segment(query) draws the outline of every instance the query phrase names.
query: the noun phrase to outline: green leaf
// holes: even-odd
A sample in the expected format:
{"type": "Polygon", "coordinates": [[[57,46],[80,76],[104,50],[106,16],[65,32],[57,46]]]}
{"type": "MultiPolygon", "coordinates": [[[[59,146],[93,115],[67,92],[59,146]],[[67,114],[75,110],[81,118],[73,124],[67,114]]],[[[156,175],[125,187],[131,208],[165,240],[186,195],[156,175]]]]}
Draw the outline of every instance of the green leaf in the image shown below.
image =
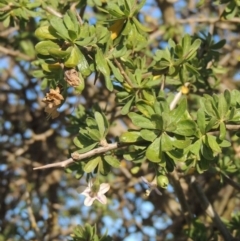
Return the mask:
{"type": "Polygon", "coordinates": [[[165,133],[164,132],[161,136],[160,143],[161,147],[161,151],[168,152],[166,151],[170,151],[175,148],[173,147],[172,142],[172,138],[165,133]]]}
{"type": "Polygon", "coordinates": [[[224,12],[223,12],[221,17],[229,20],[230,19],[231,19],[237,14],[238,8],[235,2],[236,1],[230,1],[228,5],[225,8],[224,12]]]}
{"type": "Polygon", "coordinates": [[[146,156],[149,161],[154,162],[160,162],[161,160],[161,155],[162,155],[160,147],[160,139],[161,139],[159,136],[158,138],[154,140],[154,142],[150,145],[149,146],[146,151],[146,156]]]}
{"type": "Polygon", "coordinates": [[[45,76],[45,75],[42,70],[35,70],[30,72],[33,77],[37,78],[41,78],[45,76]]]}
{"type": "Polygon", "coordinates": [[[120,18],[126,15],[124,13],[120,8],[120,6],[112,2],[109,2],[107,7],[107,11],[113,16],[117,18],[120,18]]]}
{"type": "Polygon", "coordinates": [[[80,46],[94,45],[93,44],[97,42],[96,36],[91,36],[87,37],[83,37],[85,38],[81,40],[78,40],[74,41],[74,43],[80,46]]]}
{"type": "Polygon", "coordinates": [[[69,10],[68,9],[67,13],[69,17],[70,17],[73,24],[73,26],[72,30],[74,30],[78,32],[79,35],[79,29],[80,31],[79,25],[79,21],[78,21],[76,16],[73,11],[69,10]]]}
{"type": "Polygon", "coordinates": [[[227,40],[223,39],[218,42],[212,45],[211,44],[211,49],[216,50],[223,48],[223,47],[226,43],[226,41],[227,40]]]}
{"type": "Polygon", "coordinates": [[[132,19],[136,27],[140,33],[143,32],[150,32],[153,30],[149,28],[144,26],[134,17],[132,19]]]}
{"type": "Polygon", "coordinates": [[[220,140],[224,140],[226,137],[226,130],[225,123],[221,122],[220,125],[220,133],[219,138],[220,140]]]}
{"type": "Polygon", "coordinates": [[[181,161],[185,161],[186,159],[184,153],[184,151],[179,149],[174,149],[172,150],[167,152],[167,155],[173,160],[177,162],[181,161]]]}
{"type": "Polygon", "coordinates": [[[54,74],[54,72],[58,74],[63,74],[63,71],[60,65],[58,64],[49,64],[43,63],[41,66],[44,71],[49,72],[53,74],[54,74]]]}
{"type": "Polygon", "coordinates": [[[142,93],[145,100],[152,105],[154,105],[154,103],[156,99],[156,97],[152,94],[150,90],[142,90],[142,93]]]}
{"type": "Polygon", "coordinates": [[[49,40],[50,41],[42,41],[38,43],[35,47],[36,50],[39,54],[44,55],[50,55],[49,53],[49,49],[60,49],[60,47],[55,43],[49,40]]]}
{"type": "Polygon", "coordinates": [[[124,79],[121,73],[120,74],[120,70],[116,67],[114,66],[116,65],[112,64],[112,63],[108,58],[107,60],[108,64],[110,67],[113,73],[113,74],[118,81],[123,82],[124,80],[124,79]]]}
{"type": "Polygon", "coordinates": [[[162,130],[163,130],[163,120],[161,115],[157,114],[153,114],[151,117],[151,120],[155,127],[155,129],[162,130]]]}
{"type": "Polygon", "coordinates": [[[98,165],[100,161],[101,163],[101,157],[98,156],[94,158],[87,162],[83,169],[85,171],[83,172],[89,173],[93,171],[94,171],[94,170],[98,165]]]}
{"type": "Polygon", "coordinates": [[[206,111],[208,115],[213,116],[217,115],[216,114],[214,109],[213,108],[212,97],[208,98],[209,97],[205,96],[204,95],[205,99],[202,103],[202,107],[205,108],[206,111]]]}
{"type": "Polygon", "coordinates": [[[173,122],[177,122],[183,118],[183,116],[187,109],[187,102],[186,98],[183,98],[179,103],[178,107],[170,112],[171,114],[172,123],[173,122]]]}
{"type": "Polygon", "coordinates": [[[99,173],[106,176],[110,171],[111,167],[106,161],[105,161],[101,160],[101,162],[99,163],[98,170],[101,172],[99,173]]]}
{"type": "Polygon", "coordinates": [[[101,137],[104,138],[105,136],[105,126],[104,119],[101,113],[97,112],[94,113],[95,119],[96,121],[98,126],[99,132],[101,137]]]}
{"type": "Polygon", "coordinates": [[[63,20],[61,18],[54,16],[50,19],[50,23],[52,27],[56,30],[58,36],[62,38],[63,39],[67,40],[71,40],[68,34],[68,32],[64,24],[63,25],[63,20]]]}
{"type": "Polygon", "coordinates": [[[221,153],[221,147],[220,149],[219,145],[216,140],[216,137],[210,134],[207,134],[205,137],[205,144],[209,146],[213,151],[213,152],[217,153],[221,153]]]}
{"type": "Polygon", "coordinates": [[[131,30],[133,25],[132,26],[132,21],[128,20],[127,20],[124,26],[124,28],[121,33],[121,35],[126,36],[128,36],[131,30]]]}
{"type": "Polygon", "coordinates": [[[133,102],[135,98],[135,96],[133,96],[129,101],[128,100],[126,104],[125,104],[121,110],[121,114],[124,115],[128,114],[133,102]]]}
{"type": "Polygon", "coordinates": [[[91,73],[90,67],[87,60],[86,59],[83,53],[80,50],[79,57],[79,62],[77,66],[79,71],[83,77],[86,77],[90,75],[91,73]]]}
{"type": "Polygon", "coordinates": [[[80,132],[78,136],[76,136],[73,140],[73,142],[77,147],[82,148],[88,146],[88,145],[92,144],[92,140],[88,138],[85,134],[85,133],[80,132]]]}
{"type": "Polygon", "coordinates": [[[99,71],[104,75],[105,79],[105,83],[108,90],[111,91],[113,90],[113,85],[110,78],[110,70],[109,68],[106,60],[101,49],[98,48],[95,57],[96,65],[98,66],[96,66],[99,71]]]}
{"type": "Polygon", "coordinates": [[[95,143],[89,145],[85,147],[80,149],[81,150],[76,151],[80,154],[85,153],[93,149],[97,146],[99,142],[95,142],[95,143]]]}
{"type": "Polygon", "coordinates": [[[171,157],[169,157],[169,152],[167,153],[163,153],[163,158],[162,158],[163,160],[162,161],[164,165],[165,165],[168,172],[173,172],[174,168],[175,168],[175,164],[171,157]]]}
{"type": "Polygon", "coordinates": [[[177,123],[177,129],[173,131],[173,133],[178,134],[184,136],[193,136],[196,132],[196,125],[194,121],[190,120],[184,120],[177,123]]]}
{"type": "Polygon", "coordinates": [[[114,156],[110,155],[106,155],[105,154],[104,159],[110,166],[117,168],[119,168],[120,164],[120,161],[114,156]]]}
{"type": "Polygon", "coordinates": [[[196,39],[191,46],[192,51],[196,51],[200,46],[202,42],[200,39],[196,39]]]}
{"type": "Polygon", "coordinates": [[[190,146],[189,151],[194,154],[198,157],[199,157],[200,150],[202,145],[202,143],[201,139],[200,139],[196,141],[190,146]]]}
{"type": "Polygon", "coordinates": [[[3,26],[6,28],[8,28],[10,24],[10,21],[11,19],[9,14],[4,20],[3,22],[3,26]]]}
{"type": "MultiPolygon", "coordinates": [[[[213,160],[214,158],[213,152],[207,145],[203,144],[202,146],[201,144],[201,153],[206,160],[213,160]]],[[[201,160],[201,163],[203,160],[205,159],[201,160]]]]}
{"type": "Polygon", "coordinates": [[[191,45],[191,38],[189,34],[188,34],[184,35],[184,36],[181,42],[182,42],[182,49],[184,54],[188,53],[189,49],[191,45]]]}
{"type": "Polygon", "coordinates": [[[88,136],[95,141],[100,141],[101,140],[101,136],[98,130],[96,129],[90,128],[86,128],[88,136]]]}
{"type": "Polygon", "coordinates": [[[204,134],[205,134],[206,123],[205,122],[205,114],[203,109],[201,108],[200,108],[197,113],[197,123],[201,133],[204,134]]]}
{"type": "Polygon", "coordinates": [[[208,123],[205,130],[205,133],[210,131],[211,129],[216,127],[217,124],[218,126],[218,121],[216,117],[212,117],[208,123]]]}
{"type": "Polygon", "coordinates": [[[87,126],[93,128],[94,129],[95,128],[96,130],[97,124],[95,119],[91,117],[87,117],[86,122],[87,126]]]}
{"type": "Polygon", "coordinates": [[[49,54],[55,58],[61,58],[59,59],[64,58],[68,58],[68,56],[69,56],[71,52],[69,51],[65,51],[55,48],[49,48],[48,50],[49,54]]]}
{"type": "Polygon", "coordinates": [[[223,141],[219,143],[219,146],[223,148],[226,148],[231,146],[232,145],[231,142],[227,141],[228,140],[223,140],[223,141]]]}
{"type": "Polygon", "coordinates": [[[148,102],[143,100],[140,100],[136,102],[136,106],[139,111],[145,116],[150,118],[152,114],[153,115],[155,113],[153,109],[149,104],[148,102]]]}
{"type": "Polygon", "coordinates": [[[197,170],[200,174],[209,169],[209,160],[213,160],[211,159],[202,159],[201,161],[197,163],[196,168],[197,170]]]}
{"type": "Polygon", "coordinates": [[[153,142],[157,137],[157,134],[152,130],[142,129],[140,132],[141,137],[145,140],[153,142]]]}
{"type": "Polygon", "coordinates": [[[119,142],[128,143],[132,143],[142,140],[141,136],[139,131],[132,131],[130,132],[125,132],[121,135],[119,139],[121,141],[119,142]]]}
{"type": "Polygon", "coordinates": [[[75,44],[73,47],[70,47],[66,50],[70,52],[70,53],[69,57],[65,59],[64,65],[69,68],[71,68],[75,67],[79,64],[82,59],[82,54],[81,52],[75,44]]]}
{"type": "Polygon", "coordinates": [[[70,38],[72,41],[73,43],[77,38],[78,37],[76,32],[74,30],[70,30],[69,28],[68,33],[68,34],[70,38]]]}
{"type": "Polygon", "coordinates": [[[67,15],[66,13],[63,17],[63,21],[65,25],[68,30],[73,30],[74,31],[75,30],[75,26],[73,22],[72,21],[72,20],[68,14],[69,10],[67,13],[67,15]]]}
{"type": "Polygon", "coordinates": [[[49,26],[42,26],[36,29],[35,34],[38,38],[49,39],[50,39],[54,40],[58,38],[58,37],[55,31],[52,27],[48,25],[49,26]]]}
{"type": "Polygon", "coordinates": [[[134,11],[133,15],[137,14],[144,5],[145,5],[146,1],[147,0],[143,0],[139,2],[138,3],[136,9],[134,11]]]}
{"type": "Polygon", "coordinates": [[[143,116],[133,112],[130,112],[128,115],[129,117],[133,123],[135,125],[142,128],[149,129],[155,129],[155,126],[148,118],[144,117],[143,116]]]}
{"type": "Polygon", "coordinates": [[[172,145],[177,148],[181,149],[185,149],[185,148],[189,147],[190,143],[191,145],[191,141],[190,139],[182,140],[175,139],[171,138],[172,140],[172,145]]]}
{"type": "MultiPolygon", "coordinates": [[[[220,94],[219,97],[218,108],[218,112],[219,116],[221,119],[222,120],[223,120],[229,109],[229,106],[226,100],[224,95],[222,94],[220,94]]],[[[229,103],[230,105],[230,102],[229,103]]]]}

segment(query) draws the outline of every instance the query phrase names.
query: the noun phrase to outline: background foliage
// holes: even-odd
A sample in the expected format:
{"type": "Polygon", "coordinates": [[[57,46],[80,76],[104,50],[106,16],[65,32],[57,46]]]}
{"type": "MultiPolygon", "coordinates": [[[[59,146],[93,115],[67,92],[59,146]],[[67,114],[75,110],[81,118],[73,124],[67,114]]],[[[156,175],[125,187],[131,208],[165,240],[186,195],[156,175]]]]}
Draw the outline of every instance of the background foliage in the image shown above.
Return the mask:
{"type": "Polygon", "coordinates": [[[1,72],[0,81],[1,162],[0,167],[1,193],[0,206],[0,240],[132,240],[137,238],[141,240],[240,240],[239,170],[240,166],[239,155],[240,102],[239,83],[239,1],[177,1],[157,0],[137,1],[133,0],[33,1],[24,0],[14,1],[2,0],[0,4],[0,68],[1,72]],[[109,183],[111,187],[107,194],[109,204],[103,205],[95,201],[91,207],[83,206],[82,188],[92,176],[102,183],[109,183]]]}

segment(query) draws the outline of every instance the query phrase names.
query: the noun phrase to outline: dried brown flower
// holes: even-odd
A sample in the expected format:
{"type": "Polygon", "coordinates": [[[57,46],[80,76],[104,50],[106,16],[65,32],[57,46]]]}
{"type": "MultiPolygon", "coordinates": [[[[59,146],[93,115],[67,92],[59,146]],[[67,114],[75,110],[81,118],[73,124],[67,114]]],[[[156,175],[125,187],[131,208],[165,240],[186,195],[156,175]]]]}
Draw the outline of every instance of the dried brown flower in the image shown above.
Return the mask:
{"type": "Polygon", "coordinates": [[[65,75],[65,79],[70,86],[79,86],[79,85],[81,82],[80,77],[79,79],[78,72],[74,69],[69,69],[71,70],[66,70],[64,74],[65,75]]]}
{"type": "Polygon", "coordinates": [[[46,103],[45,112],[47,112],[49,117],[53,117],[51,118],[53,119],[59,116],[59,113],[57,111],[58,106],[60,105],[62,100],[64,100],[63,96],[60,93],[60,88],[58,87],[54,90],[55,89],[50,89],[50,92],[46,94],[46,95],[42,101],[45,103],[46,103]]]}

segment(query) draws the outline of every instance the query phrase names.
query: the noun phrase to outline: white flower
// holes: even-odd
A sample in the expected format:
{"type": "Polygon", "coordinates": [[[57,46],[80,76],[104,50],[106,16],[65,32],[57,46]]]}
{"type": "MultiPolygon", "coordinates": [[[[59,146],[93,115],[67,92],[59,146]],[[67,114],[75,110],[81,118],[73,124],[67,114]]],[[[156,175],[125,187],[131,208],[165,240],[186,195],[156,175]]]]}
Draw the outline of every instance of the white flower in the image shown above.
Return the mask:
{"type": "Polygon", "coordinates": [[[155,178],[152,182],[148,182],[146,178],[142,176],[141,177],[142,181],[149,186],[148,187],[148,188],[145,193],[146,196],[149,196],[151,192],[152,191],[154,190],[158,195],[162,195],[162,194],[157,187],[157,183],[155,178]]]}
{"type": "Polygon", "coordinates": [[[83,192],[80,193],[85,196],[86,196],[84,203],[85,206],[91,206],[95,200],[97,200],[103,204],[105,204],[107,203],[107,199],[105,195],[104,194],[109,190],[110,186],[108,183],[103,183],[99,185],[101,186],[95,185],[93,185],[92,181],[89,181],[88,186],[83,192]]]}

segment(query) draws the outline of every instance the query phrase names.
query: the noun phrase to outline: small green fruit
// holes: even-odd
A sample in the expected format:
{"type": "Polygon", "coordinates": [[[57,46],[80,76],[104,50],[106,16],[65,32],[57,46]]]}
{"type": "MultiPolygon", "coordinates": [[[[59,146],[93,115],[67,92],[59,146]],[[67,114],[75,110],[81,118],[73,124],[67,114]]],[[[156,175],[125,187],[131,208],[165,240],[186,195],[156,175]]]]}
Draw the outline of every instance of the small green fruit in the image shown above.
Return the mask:
{"type": "Polygon", "coordinates": [[[157,177],[157,183],[159,187],[166,189],[169,183],[169,182],[168,178],[164,175],[160,175],[158,176],[157,177]]]}

